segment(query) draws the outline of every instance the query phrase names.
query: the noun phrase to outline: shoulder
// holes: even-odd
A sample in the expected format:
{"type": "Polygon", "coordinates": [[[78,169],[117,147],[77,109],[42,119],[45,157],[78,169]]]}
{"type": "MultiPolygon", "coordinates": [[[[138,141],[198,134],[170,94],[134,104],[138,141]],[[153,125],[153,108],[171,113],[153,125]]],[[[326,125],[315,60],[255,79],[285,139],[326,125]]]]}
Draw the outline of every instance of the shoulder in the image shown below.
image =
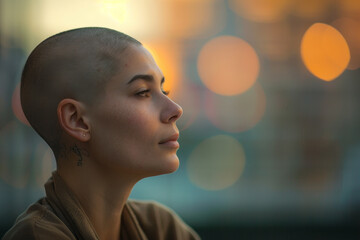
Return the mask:
{"type": "Polygon", "coordinates": [[[51,210],[50,206],[46,203],[46,199],[43,198],[31,206],[23,213],[17,218],[15,223],[11,229],[4,235],[3,240],[27,239],[31,240],[46,239],[73,239],[72,235],[66,226],[51,210]]]}
{"type": "Polygon", "coordinates": [[[174,211],[167,207],[157,202],[153,201],[149,201],[129,200],[127,203],[135,215],[141,226],[145,232],[150,233],[151,236],[156,236],[156,239],[183,239],[196,240],[200,239],[193,229],[186,224],[174,211]]]}

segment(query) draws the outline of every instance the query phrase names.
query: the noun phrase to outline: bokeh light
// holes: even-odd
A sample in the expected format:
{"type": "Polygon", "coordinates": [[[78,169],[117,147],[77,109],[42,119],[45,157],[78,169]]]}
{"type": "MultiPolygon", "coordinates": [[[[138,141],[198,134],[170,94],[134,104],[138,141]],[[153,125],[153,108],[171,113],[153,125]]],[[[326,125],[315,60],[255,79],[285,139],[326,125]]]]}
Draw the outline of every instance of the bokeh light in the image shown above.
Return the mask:
{"type": "Polygon", "coordinates": [[[191,154],[187,162],[187,169],[190,180],[199,187],[208,190],[220,190],[231,186],[239,179],[243,171],[245,164],[245,154],[242,145],[233,137],[225,135],[218,135],[205,140],[198,145],[191,154]]]}
{"type": "Polygon", "coordinates": [[[322,23],[315,23],[306,30],[301,42],[301,53],[302,59],[306,67],[312,74],[321,79],[327,81],[335,80],[346,68],[350,59],[350,55],[349,48],[344,38],[338,30],[329,25],[322,23]]]}
{"type": "Polygon", "coordinates": [[[30,125],[24,114],[21,104],[20,97],[20,82],[15,88],[12,97],[12,106],[13,112],[17,119],[23,123],[29,126],[31,126],[30,125]]]}
{"type": "Polygon", "coordinates": [[[170,97],[173,98],[178,94],[181,87],[183,67],[182,58],[182,53],[180,45],[179,45],[174,42],[171,43],[167,42],[145,42],[144,46],[152,55],[157,64],[161,70],[165,78],[165,81],[163,87],[164,91],[170,91],[170,97]]]}
{"type": "Polygon", "coordinates": [[[211,40],[204,45],[201,50],[198,57],[198,72],[201,79],[206,86],[213,92],[223,95],[234,95],[242,93],[249,89],[255,82],[259,73],[259,68],[260,68],[258,56],[252,46],[245,41],[239,38],[231,36],[220,36],[211,40]]]}
{"type": "Polygon", "coordinates": [[[260,84],[257,83],[248,91],[242,94],[234,96],[222,96],[208,92],[206,95],[206,101],[205,112],[211,122],[220,129],[229,132],[240,132],[248,130],[252,128],[261,120],[264,115],[266,107],[266,98],[263,90],[260,84]]]}
{"type": "Polygon", "coordinates": [[[291,2],[287,0],[250,0],[252,1],[246,0],[230,0],[229,3],[232,10],[240,16],[246,19],[257,22],[271,22],[278,21],[285,18],[287,16],[291,2]]]}
{"type": "Polygon", "coordinates": [[[347,68],[351,70],[354,70],[360,67],[360,20],[358,20],[350,18],[344,18],[346,17],[335,20],[332,24],[332,26],[339,30],[346,40],[350,50],[350,54],[351,56],[350,61],[347,68]]]}

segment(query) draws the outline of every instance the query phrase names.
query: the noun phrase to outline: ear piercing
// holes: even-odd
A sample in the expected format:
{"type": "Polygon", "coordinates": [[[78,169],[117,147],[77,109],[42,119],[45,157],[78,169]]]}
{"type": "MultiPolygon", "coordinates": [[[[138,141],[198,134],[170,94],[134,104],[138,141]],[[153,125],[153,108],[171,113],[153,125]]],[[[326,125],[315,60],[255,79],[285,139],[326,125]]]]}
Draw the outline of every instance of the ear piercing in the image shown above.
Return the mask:
{"type": "Polygon", "coordinates": [[[85,137],[86,135],[86,133],[81,133],[83,134],[81,135],[85,137]]]}

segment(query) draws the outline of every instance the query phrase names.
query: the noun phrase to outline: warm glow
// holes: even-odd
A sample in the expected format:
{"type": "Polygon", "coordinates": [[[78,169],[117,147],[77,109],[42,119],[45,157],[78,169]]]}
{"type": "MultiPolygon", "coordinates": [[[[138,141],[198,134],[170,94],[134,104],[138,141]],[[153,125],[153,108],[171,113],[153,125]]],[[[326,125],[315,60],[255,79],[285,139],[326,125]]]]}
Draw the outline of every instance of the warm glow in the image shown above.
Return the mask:
{"type": "Polygon", "coordinates": [[[243,171],[245,163],[245,156],[244,151],[240,143],[235,138],[225,135],[218,135],[205,140],[199,144],[191,154],[188,160],[187,165],[188,176],[193,183],[199,187],[208,190],[220,190],[231,186],[239,179],[243,171]]]}
{"type": "Polygon", "coordinates": [[[164,29],[163,8],[159,1],[137,0],[78,0],[74,1],[70,0],[62,0],[60,5],[58,1],[50,0],[39,0],[35,1],[30,1],[27,11],[27,28],[31,33],[31,43],[29,47],[31,49],[42,40],[49,36],[65,30],[82,27],[95,26],[106,27],[111,28],[130,35],[138,39],[143,39],[163,33],[164,29]]]}
{"type": "Polygon", "coordinates": [[[211,122],[217,127],[225,131],[232,132],[241,132],[250,129],[256,125],[262,118],[264,116],[266,104],[266,100],[264,92],[260,84],[257,84],[248,91],[240,95],[232,96],[231,97],[214,94],[210,92],[206,95],[206,104],[205,108],[206,114],[211,122]]]}
{"type": "Polygon", "coordinates": [[[359,17],[360,11],[360,1],[356,0],[342,0],[340,1],[336,1],[336,4],[338,4],[339,9],[342,14],[352,17],[359,17]]]}
{"type": "Polygon", "coordinates": [[[101,13],[111,17],[115,20],[121,23],[122,22],[126,19],[128,13],[129,14],[128,10],[129,2],[128,0],[98,0],[101,13]]]}
{"type": "Polygon", "coordinates": [[[224,16],[225,9],[222,3],[218,1],[212,0],[162,0],[161,3],[166,10],[162,14],[165,20],[164,23],[165,29],[165,34],[171,37],[184,38],[189,38],[207,35],[206,36],[212,35],[220,31],[225,24],[224,21],[225,17],[224,16]]]}
{"type": "Polygon", "coordinates": [[[150,42],[148,43],[144,43],[144,47],[151,53],[162,72],[165,78],[165,83],[164,81],[163,89],[170,92],[169,97],[174,98],[178,94],[180,87],[181,89],[182,73],[183,69],[182,64],[182,53],[181,49],[179,45],[175,43],[163,42],[150,42]]]}
{"type": "Polygon", "coordinates": [[[332,2],[327,0],[293,0],[293,5],[292,10],[293,8],[293,13],[298,16],[308,18],[317,18],[317,19],[323,16],[328,12],[329,8],[332,4],[332,2]]]}
{"type": "Polygon", "coordinates": [[[301,42],[301,55],[304,63],[307,68],[312,74],[321,79],[327,81],[331,81],[340,75],[346,68],[350,59],[350,54],[348,46],[344,38],[339,31],[329,25],[321,23],[314,23],[305,33],[301,42]]]}
{"type": "Polygon", "coordinates": [[[277,21],[283,19],[287,15],[291,1],[285,0],[230,0],[229,3],[232,10],[240,16],[249,20],[257,22],[270,22],[277,21]]]}
{"type": "Polygon", "coordinates": [[[360,67],[360,21],[350,18],[340,18],[333,22],[332,25],[338,29],[347,41],[350,51],[351,56],[349,64],[347,68],[353,70],[354,70],[360,67]]]}
{"type": "Polygon", "coordinates": [[[12,96],[12,109],[14,114],[18,120],[25,124],[30,126],[30,125],[24,114],[23,110],[22,109],[20,98],[20,84],[18,84],[15,89],[12,96]]]}
{"type": "Polygon", "coordinates": [[[199,75],[204,84],[213,92],[223,95],[234,95],[242,93],[249,89],[255,82],[259,73],[259,62],[258,57],[254,49],[246,42],[240,38],[229,36],[222,36],[213,39],[206,43],[201,50],[198,57],[198,69],[199,75]]]}

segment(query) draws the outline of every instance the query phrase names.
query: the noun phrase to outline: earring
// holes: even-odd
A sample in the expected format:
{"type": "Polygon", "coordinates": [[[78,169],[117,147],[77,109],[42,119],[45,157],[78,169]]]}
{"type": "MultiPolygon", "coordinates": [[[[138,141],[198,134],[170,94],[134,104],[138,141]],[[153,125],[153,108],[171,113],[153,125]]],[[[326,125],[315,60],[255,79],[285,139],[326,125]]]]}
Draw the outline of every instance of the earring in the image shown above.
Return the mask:
{"type": "Polygon", "coordinates": [[[86,133],[81,133],[83,134],[81,135],[85,137],[86,135],[86,133]]]}

